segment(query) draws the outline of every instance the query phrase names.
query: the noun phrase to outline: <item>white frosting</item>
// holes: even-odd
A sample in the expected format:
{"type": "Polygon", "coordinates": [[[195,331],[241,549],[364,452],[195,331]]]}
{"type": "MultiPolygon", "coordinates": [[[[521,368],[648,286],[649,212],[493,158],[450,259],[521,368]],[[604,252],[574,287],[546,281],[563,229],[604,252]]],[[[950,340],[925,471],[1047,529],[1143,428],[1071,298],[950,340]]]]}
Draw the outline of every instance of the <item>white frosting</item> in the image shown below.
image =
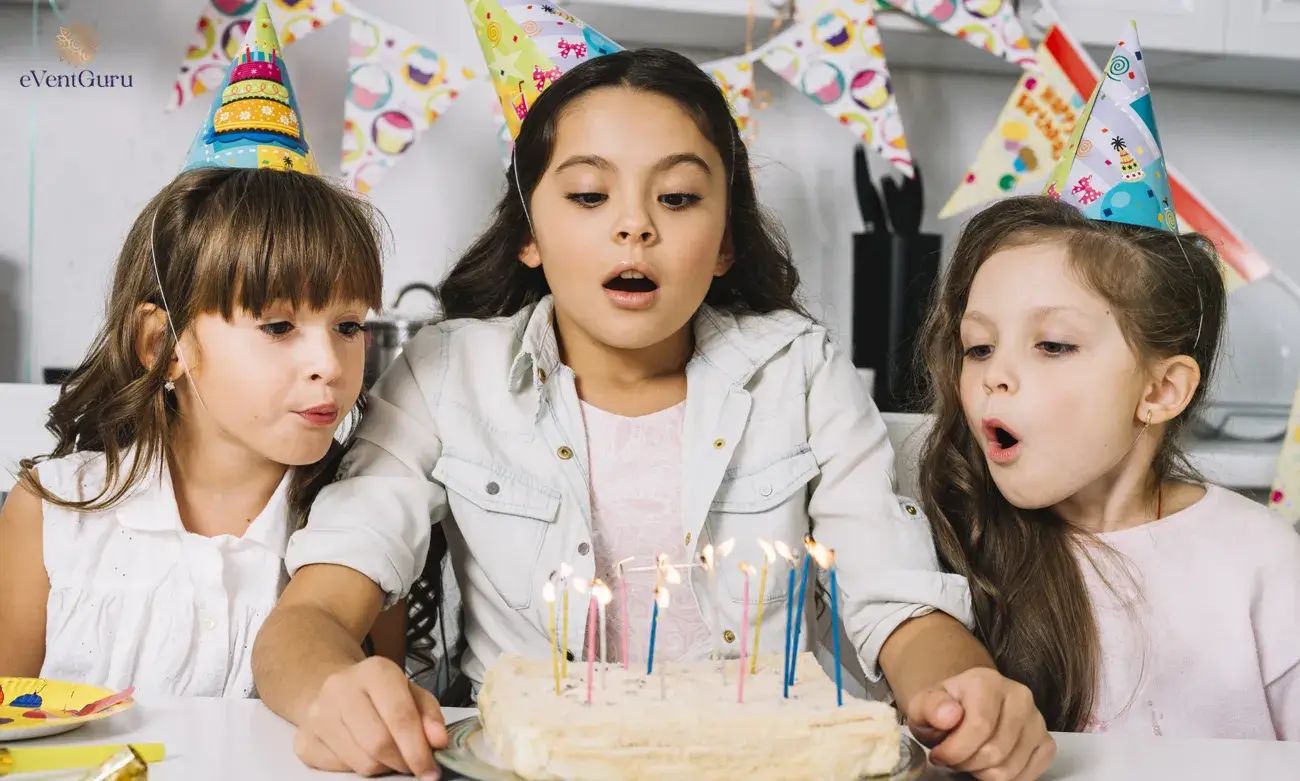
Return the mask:
{"type": "Polygon", "coordinates": [[[716,662],[668,664],[647,678],[643,669],[626,671],[619,665],[596,671],[591,705],[587,704],[586,662],[573,663],[557,697],[551,662],[505,655],[488,671],[478,699],[487,741],[504,765],[529,781],[603,781],[614,778],[632,781],[680,778],[695,781],[730,781],[734,779],[815,779],[819,781],[849,781],[892,772],[900,760],[901,730],[894,709],[887,704],[844,697],[844,706],[837,708],[835,686],[808,652],[800,657],[797,679],[788,699],[783,699],[780,656],[761,656],[758,675],[746,675],[744,704],[737,702],[738,659],[726,662],[725,685],[716,662]]]}

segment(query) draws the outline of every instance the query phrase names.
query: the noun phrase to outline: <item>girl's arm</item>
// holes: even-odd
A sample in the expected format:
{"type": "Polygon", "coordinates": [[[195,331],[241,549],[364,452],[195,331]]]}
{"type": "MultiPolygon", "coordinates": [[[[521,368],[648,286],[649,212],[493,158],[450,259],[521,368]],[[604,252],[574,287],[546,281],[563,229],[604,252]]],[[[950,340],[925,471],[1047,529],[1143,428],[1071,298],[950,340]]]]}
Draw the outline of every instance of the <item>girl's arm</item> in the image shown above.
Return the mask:
{"type": "Polygon", "coordinates": [[[400,667],[405,668],[407,646],[406,641],[406,617],[407,611],[406,600],[399,600],[390,608],[380,613],[369,633],[373,643],[375,655],[391,660],[400,667]]]}
{"type": "Polygon", "coordinates": [[[19,482],[7,497],[0,511],[0,626],[5,627],[4,641],[0,643],[0,676],[38,677],[44,661],[45,649],[46,608],[50,587],[43,556],[43,514],[41,500],[19,482]]]}

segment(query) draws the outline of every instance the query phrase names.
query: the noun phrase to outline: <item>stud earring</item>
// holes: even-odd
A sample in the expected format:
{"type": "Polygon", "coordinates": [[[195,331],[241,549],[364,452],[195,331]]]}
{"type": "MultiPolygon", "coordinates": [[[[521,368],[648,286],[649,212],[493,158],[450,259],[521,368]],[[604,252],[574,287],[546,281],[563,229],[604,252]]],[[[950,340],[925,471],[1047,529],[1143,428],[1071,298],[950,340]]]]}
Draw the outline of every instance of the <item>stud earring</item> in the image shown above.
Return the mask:
{"type": "Polygon", "coordinates": [[[167,379],[164,384],[164,387],[167,392],[174,392],[175,388],[175,384],[173,380],[167,379]]]}

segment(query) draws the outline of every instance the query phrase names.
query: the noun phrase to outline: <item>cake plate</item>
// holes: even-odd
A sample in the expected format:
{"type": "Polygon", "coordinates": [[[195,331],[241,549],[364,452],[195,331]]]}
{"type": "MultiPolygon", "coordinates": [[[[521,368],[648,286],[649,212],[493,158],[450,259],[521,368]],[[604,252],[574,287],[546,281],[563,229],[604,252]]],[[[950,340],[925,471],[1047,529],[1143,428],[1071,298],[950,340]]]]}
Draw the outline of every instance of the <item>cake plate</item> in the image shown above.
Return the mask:
{"type": "MultiPolygon", "coordinates": [[[[485,738],[479,717],[475,716],[453,723],[447,727],[448,747],[436,753],[436,759],[443,766],[469,781],[525,781],[522,777],[500,766],[485,738]]],[[[890,775],[864,777],[861,781],[919,781],[926,767],[926,755],[923,748],[905,732],[902,736],[901,757],[899,764],[890,775]]]]}

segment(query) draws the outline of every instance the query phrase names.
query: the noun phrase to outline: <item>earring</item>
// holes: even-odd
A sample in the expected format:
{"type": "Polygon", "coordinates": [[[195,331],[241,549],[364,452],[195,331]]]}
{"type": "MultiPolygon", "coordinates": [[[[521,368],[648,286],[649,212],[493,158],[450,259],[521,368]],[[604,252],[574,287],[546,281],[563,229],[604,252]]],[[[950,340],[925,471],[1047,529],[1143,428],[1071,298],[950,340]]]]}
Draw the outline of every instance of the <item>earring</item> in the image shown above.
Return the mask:
{"type": "Polygon", "coordinates": [[[174,392],[175,388],[175,384],[173,380],[169,379],[164,382],[164,387],[167,392],[174,392]]]}
{"type": "Polygon", "coordinates": [[[1152,412],[1151,410],[1148,410],[1146,418],[1146,425],[1148,426],[1151,424],[1152,412]]]}

